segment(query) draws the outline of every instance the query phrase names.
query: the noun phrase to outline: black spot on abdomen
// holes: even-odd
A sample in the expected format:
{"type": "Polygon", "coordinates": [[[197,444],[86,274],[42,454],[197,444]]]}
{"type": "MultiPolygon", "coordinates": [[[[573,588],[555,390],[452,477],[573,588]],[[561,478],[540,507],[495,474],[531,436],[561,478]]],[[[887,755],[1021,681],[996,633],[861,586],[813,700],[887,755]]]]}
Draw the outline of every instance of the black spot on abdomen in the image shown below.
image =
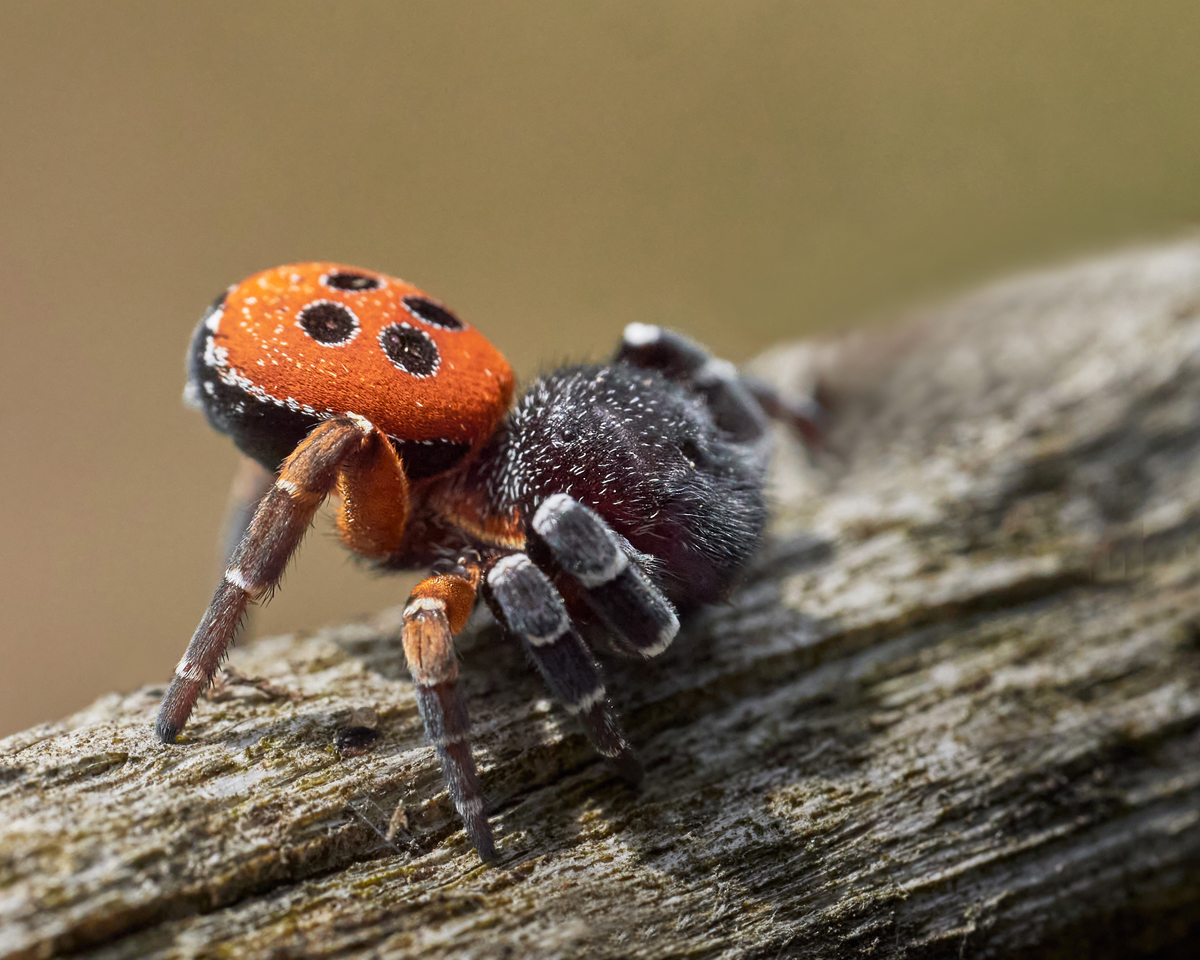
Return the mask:
{"type": "Polygon", "coordinates": [[[440,355],[437,347],[429,335],[404,323],[393,323],[382,330],[379,335],[379,343],[388,359],[401,370],[417,377],[428,377],[435,374],[440,364],[440,355]]]}
{"type": "Polygon", "coordinates": [[[406,309],[415,317],[434,326],[448,330],[460,330],[464,328],[464,324],[450,311],[444,307],[426,298],[414,296],[403,297],[402,302],[406,309]]]}
{"type": "Polygon", "coordinates": [[[329,274],[321,279],[324,285],[330,288],[351,292],[364,292],[377,289],[382,286],[381,281],[375,277],[360,273],[348,271],[340,271],[329,274]]]}
{"type": "Polygon", "coordinates": [[[307,335],[317,342],[330,346],[342,345],[352,340],[359,328],[359,321],[353,312],[343,305],[326,300],[319,300],[307,305],[299,311],[297,322],[307,335]]]}

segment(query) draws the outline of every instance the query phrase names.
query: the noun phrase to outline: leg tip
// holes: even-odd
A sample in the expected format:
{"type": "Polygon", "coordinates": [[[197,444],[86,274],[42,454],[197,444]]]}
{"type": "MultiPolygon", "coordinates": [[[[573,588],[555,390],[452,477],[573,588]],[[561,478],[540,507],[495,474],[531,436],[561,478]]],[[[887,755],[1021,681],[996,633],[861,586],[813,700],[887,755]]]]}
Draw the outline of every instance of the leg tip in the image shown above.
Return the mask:
{"type": "Polygon", "coordinates": [[[467,825],[467,833],[470,841],[481,861],[486,864],[496,860],[497,856],[494,839],[490,825],[485,818],[480,821],[467,825]]]}
{"type": "Polygon", "coordinates": [[[181,728],[164,716],[160,716],[157,720],[155,727],[155,732],[158,739],[165,744],[175,744],[181,728]]]}
{"type": "Polygon", "coordinates": [[[494,862],[497,858],[497,854],[494,843],[491,837],[477,839],[474,844],[477,853],[482,863],[487,864],[494,862]]]}

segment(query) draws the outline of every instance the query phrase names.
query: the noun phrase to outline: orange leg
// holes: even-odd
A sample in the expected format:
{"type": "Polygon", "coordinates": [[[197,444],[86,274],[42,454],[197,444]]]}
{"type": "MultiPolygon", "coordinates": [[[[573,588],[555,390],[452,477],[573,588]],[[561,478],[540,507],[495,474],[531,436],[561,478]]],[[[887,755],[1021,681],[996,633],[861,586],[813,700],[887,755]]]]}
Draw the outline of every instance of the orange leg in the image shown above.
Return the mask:
{"type": "Polygon", "coordinates": [[[452,637],[463,629],[474,604],[480,573],[479,565],[463,562],[454,573],[433,576],[421,582],[413,591],[404,612],[403,643],[406,659],[416,687],[418,708],[424,723],[427,737],[439,754],[451,798],[462,820],[468,837],[484,862],[495,858],[494,839],[483,808],[482,789],[470,750],[470,726],[465,700],[457,684],[458,668],[452,637]]]}
{"type": "Polygon", "coordinates": [[[260,500],[245,535],[231,557],[225,575],[175,671],[175,675],[161,705],[155,731],[161,740],[172,743],[186,722],[201,692],[208,686],[235,635],[249,603],[268,596],[277,585],[289,561],[308,528],[319,505],[333,490],[345,468],[378,457],[377,447],[391,445],[366,419],[352,415],[324,422],[313,430],[288,458],[270,490],[260,500]]]}

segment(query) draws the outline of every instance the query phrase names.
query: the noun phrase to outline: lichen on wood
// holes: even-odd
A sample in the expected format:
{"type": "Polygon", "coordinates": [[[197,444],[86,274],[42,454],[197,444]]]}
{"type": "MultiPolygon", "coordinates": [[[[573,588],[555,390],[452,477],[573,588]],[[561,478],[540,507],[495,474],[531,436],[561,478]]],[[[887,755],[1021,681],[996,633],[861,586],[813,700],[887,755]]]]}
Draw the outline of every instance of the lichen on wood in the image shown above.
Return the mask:
{"type": "Polygon", "coordinates": [[[179,957],[695,957],[1186,956],[1200,923],[1200,244],[1184,242],[1018,278],[883,330],[774,350],[755,369],[796,392],[819,382],[834,412],[826,447],[812,455],[782,440],[772,483],[774,518],[770,542],[729,601],[693,616],[673,648],[649,666],[608,662],[609,688],[648,769],[640,791],[620,784],[486,616],[477,617],[460,644],[477,750],[499,838],[500,862],[483,868],[459,831],[421,727],[396,638],[398,611],[306,636],[274,637],[239,648],[223,685],[199,707],[179,746],[162,747],[151,732],[160,687],[107,696],[80,714],[0,741],[0,956],[179,957]],[[366,716],[380,736],[360,750],[338,750],[334,738],[366,716]]]}

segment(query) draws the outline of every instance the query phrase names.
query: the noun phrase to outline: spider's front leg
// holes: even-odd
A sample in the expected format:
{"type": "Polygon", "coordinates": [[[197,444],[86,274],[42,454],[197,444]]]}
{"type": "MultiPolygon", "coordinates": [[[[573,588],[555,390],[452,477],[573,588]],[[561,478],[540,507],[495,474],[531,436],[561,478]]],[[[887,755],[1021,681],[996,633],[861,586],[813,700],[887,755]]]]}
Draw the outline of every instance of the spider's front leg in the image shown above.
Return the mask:
{"type": "Polygon", "coordinates": [[[272,593],[322,501],[337,487],[343,498],[338,526],[347,545],[365,556],[380,556],[401,537],[407,513],[407,485],[403,470],[387,438],[362,417],[348,415],[319,424],[285,461],[276,480],[259,502],[242,540],[232,554],[225,575],[175,671],[175,676],[163,699],[155,728],[162,742],[173,743],[186,722],[200,694],[208,686],[234,638],[248,604],[272,593]]]}
{"type": "Polygon", "coordinates": [[[656,657],[669,646],[680,628],[675,608],[643,571],[630,560],[620,538],[596,512],[567,494],[559,493],[546,498],[535,512],[532,525],[534,535],[545,545],[557,564],[583,587],[585,600],[625,653],[646,658],[656,657]]]}
{"type": "Polygon", "coordinates": [[[521,641],[553,693],[569,712],[579,717],[589,738],[599,753],[611,760],[622,777],[635,785],[642,779],[642,768],[626,741],[607,699],[600,669],[587,646],[573,625],[565,604],[550,580],[523,552],[502,558],[487,573],[485,598],[499,621],[521,641]]]}
{"type": "Polygon", "coordinates": [[[432,576],[418,584],[411,594],[403,615],[403,645],[406,658],[416,689],[418,709],[424,724],[428,740],[438,751],[449,793],[469,839],[484,862],[496,857],[492,832],[483,809],[482,787],[471,755],[469,718],[464,697],[457,684],[458,668],[452,637],[463,629],[474,604],[480,573],[478,564],[461,564],[453,573],[432,576]]]}

